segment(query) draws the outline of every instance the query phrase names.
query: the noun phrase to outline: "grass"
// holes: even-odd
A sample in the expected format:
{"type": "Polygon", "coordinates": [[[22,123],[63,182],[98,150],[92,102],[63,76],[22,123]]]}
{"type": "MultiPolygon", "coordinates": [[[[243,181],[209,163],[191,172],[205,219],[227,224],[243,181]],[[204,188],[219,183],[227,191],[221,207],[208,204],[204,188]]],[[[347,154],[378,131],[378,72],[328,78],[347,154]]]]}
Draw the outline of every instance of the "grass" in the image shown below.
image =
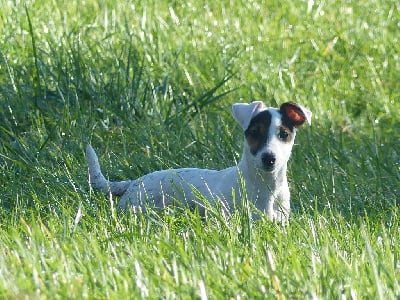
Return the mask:
{"type": "Polygon", "coordinates": [[[10,299],[33,298],[202,298],[257,298],[398,299],[400,295],[399,201],[400,157],[399,29],[400,9],[395,1],[295,1],[262,3],[258,1],[144,1],[123,2],[89,0],[82,2],[40,1],[2,1],[0,16],[0,255],[0,297],[10,299]],[[222,169],[238,161],[241,154],[242,134],[230,115],[230,105],[235,102],[261,100],[272,107],[288,100],[299,102],[313,111],[313,126],[299,130],[289,169],[293,211],[289,227],[283,228],[264,219],[248,222],[246,210],[239,210],[229,219],[214,212],[204,222],[196,213],[186,210],[132,217],[117,215],[112,208],[114,200],[89,189],[83,146],[88,139],[97,148],[106,176],[118,179],[133,178],[160,168],[193,166],[222,169]]]}

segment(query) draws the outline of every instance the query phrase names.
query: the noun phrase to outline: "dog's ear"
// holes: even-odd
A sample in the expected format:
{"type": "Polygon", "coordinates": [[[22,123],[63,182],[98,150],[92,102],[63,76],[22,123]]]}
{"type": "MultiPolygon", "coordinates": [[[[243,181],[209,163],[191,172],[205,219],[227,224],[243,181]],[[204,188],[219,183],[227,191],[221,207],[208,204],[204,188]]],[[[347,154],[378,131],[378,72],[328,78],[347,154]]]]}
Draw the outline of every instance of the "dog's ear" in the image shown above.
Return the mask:
{"type": "Polygon", "coordinates": [[[259,112],[259,110],[263,108],[263,103],[260,101],[255,101],[249,104],[245,103],[237,103],[233,104],[232,108],[232,112],[233,116],[237,122],[241,125],[245,131],[248,127],[252,118],[259,112]]]}
{"type": "Polygon", "coordinates": [[[295,127],[299,127],[304,124],[305,120],[306,121],[311,125],[311,120],[312,112],[308,109],[296,103],[292,102],[285,102],[287,103],[283,103],[280,107],[280,111],[284,117],[285,116],[288,119],[293,123],[295,127]]]}

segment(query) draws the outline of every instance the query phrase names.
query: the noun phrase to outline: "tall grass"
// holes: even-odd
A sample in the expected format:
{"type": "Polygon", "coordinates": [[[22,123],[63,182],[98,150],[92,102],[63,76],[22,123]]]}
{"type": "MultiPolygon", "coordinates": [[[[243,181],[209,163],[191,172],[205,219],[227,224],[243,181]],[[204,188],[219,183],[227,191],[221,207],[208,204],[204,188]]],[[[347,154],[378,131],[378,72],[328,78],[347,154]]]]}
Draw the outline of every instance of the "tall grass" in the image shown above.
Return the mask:
{"type": "Polygon", "coordinates": [[[398,23],[400,12],[396,1],[333,2],[295,1],[280,2],[244,1],[145,1],[121,2],[88,0],[83,2],[37,1],[2,1],[0,16],[0,178],[0,292],[1,298],[270,298],[289,299],[293,298],[396,299],[400,296],[399,232],[400,124],[398,23]],[[89,189],[83,146],[88,139],[97,148],[105,175],[117,179],[133,178],[161,168],[198,166],[217,169],[233,165],[241,158],[242,134],[230,115],[230,106],[233,102],[261,100],[272,107],[286,101],[296,101],[313,110],[313,126],[299,129],[290,164],[289,173],[293,209],[289,226],[283,228],[264,219],[250,220],[247,205],[228,217],[213,210],[205,221],[194,212],[184,209],[152,213],[146,216],[125,216],[115,213],[114,205],[116,201],[89,189]]]}

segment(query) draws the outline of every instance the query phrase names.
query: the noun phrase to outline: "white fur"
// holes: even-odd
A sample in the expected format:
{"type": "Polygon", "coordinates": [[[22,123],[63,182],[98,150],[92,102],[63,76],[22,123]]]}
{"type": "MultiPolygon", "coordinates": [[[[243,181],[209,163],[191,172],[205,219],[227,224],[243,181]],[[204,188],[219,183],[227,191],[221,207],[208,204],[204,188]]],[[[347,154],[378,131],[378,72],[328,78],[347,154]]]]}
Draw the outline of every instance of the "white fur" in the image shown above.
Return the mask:
{"type": "Polygon", "coordinates": [[[269,141],[255,156],[250,153],[249,147],[245,140],[244,145],[244,149],[241,162],[239,164],[239,168],[248,180],[245,182],[253,184],[246,184],[249,199],[251,199],[255,205],[260,211],[264,211],[271,220],[286,222],[290,211],[290,194],[286,175],[287,169],[287,163],[290,157],[291,151],[293,146],[294,140],[290,143],[282,143],[277,137],[279,126],[282,125],[280,112],[275,108],[264,108],[269,110],[272,114],[271,123],[268,134],[269,136],[269,141]],[[273,153],[276,158],[276,165],[273,171],[264,171],[261,158],[264,153],[273,153]]]}
{"type": "Polygon", "coordinates": [[[243,103],[237,103],[232,106],[232,112],[233,116],[240,125],[242,126],[243,130],[247,129],[250,123],[251,119],[261,111],[264,110],[263,107],[263,103],[260,101],[255,101],[249,104],[243,103]]]}
{"type": "MultiPolygon", "coordinates": [[[[252,120],[259,112],[268,109],[272,115],[268,141],[256,155],[252,155],[245,138],[242,158],[238,165],[220,171],[194,168],[187,168],[157,171],[146,175],[135,180],[113,182],[106,180],[101,172],[97,156],[92,147],[88,143],[86,151],[89,167],[89,179],[92,184],[103,192],[121,196],[118,206],[121,209],[138,209],[145,211],[146,206],[163,208],[175,200],[184,203],[191,207],[197,206],[202,214],[206,206],[201,202],[205,199],[213,206],[217,200],[225,212],[229,213],[233,208],[234,196],[237,203],[245,196],[261,211],[266,213],[269,219],[284,223],[288,220],[290,208],[290,195],[286,175],[287,166],[293,143],[283,143],[277,137],[282,116],[277,108],[264,108],[262,102],[257,101],[249,104],[238,103],[233,105],[232,110],[233,115],[245,131],[252,120]],[[268,171],[263,168],[261,157],[266,152],[274,153],[276,161],[273,171],[268,171]],[[243,195],[241,180],[244,182],[247,195],[243,195]],[[199,192],[203,197],[197,197],[199,192]]],[[[312,114],[304,112],[308,119],[312,114]]]]}

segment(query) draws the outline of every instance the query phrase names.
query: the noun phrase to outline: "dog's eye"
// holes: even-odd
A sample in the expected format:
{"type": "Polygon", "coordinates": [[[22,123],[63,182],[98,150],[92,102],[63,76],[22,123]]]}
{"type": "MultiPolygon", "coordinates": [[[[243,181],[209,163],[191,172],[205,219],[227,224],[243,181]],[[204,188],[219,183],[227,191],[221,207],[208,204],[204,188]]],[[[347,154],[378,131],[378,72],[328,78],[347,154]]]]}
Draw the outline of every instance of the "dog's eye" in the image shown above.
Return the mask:
{"type": "Polygon", "coordinates": [[[286,130],[281,129],[279,132],[278,137],[283,140],[286,140],[288,138],[289,134],[286,130]]]}

